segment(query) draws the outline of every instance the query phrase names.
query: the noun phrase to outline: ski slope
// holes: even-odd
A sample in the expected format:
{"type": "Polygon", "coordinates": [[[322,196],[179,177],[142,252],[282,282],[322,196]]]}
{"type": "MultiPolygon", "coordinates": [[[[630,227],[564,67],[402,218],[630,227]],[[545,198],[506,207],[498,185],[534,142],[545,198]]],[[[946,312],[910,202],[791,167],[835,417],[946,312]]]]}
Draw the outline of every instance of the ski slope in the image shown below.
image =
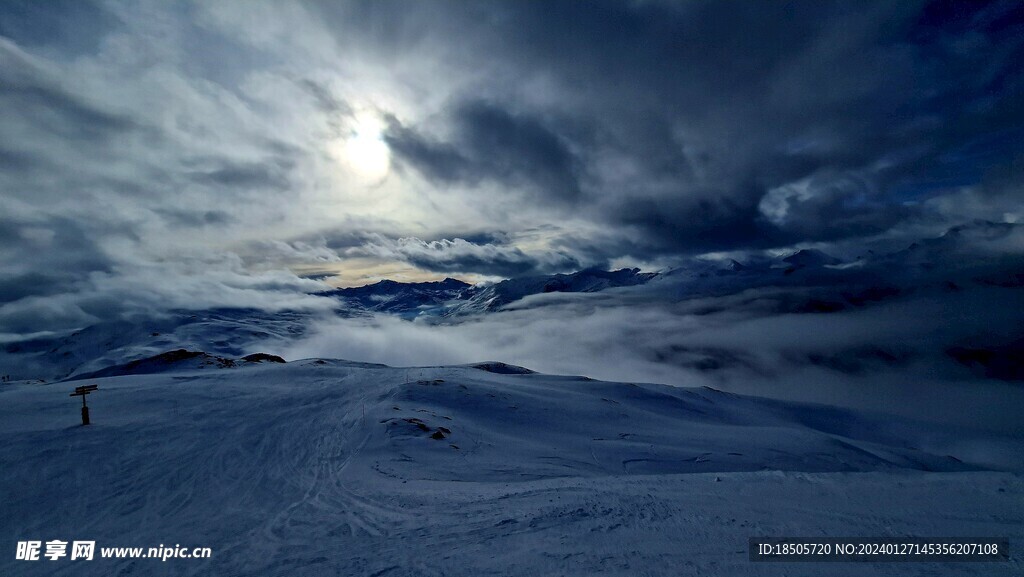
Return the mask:
{"type": "Polygon", "coordinates": [[[716,391],[541,375],[497,362],[471,366],[399,368],[316,358],[289,363],[237,362],[232,366],[197,358],[166,364],[142,363],[146,373],[49,384],[1,384],[0,531],[6,552],[0,559],[0,574],[9,575],[751,575],[940,575],[1021,575],[1024,561],[1018,546],[1024,536],[1024,467],[1011,457],[996,465],[972,459],[981,445],[1001,455],[1024,455],[1020,440],[896,421],[885,416],[739,396],[716,391]],[[1011,539],[1010,563],[781,564],[748,562],[747,539],[752,536],[991,536],[1011,539]],[[211,559],[14,560],[17,540],[95,540],[98,547],[210,546],[211,559]],[[100,386],[90,398],[93,426],[79,427],[77,401],[67,394],[86,381],[100,386]]]}

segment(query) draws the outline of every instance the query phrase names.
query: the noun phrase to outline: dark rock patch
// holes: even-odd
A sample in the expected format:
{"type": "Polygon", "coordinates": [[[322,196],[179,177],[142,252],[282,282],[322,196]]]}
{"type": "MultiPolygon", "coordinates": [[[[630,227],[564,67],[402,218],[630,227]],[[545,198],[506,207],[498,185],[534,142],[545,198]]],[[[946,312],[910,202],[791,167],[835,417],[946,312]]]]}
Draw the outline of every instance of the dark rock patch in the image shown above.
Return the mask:
{"type": "Polygon", "coordinates": [[[508,364],[501,362],[485,362],[471,365],[469,365],[473,368],[497,374],[533,374],[536,372],[523,367],[508,364]]]}
{"type": "Polygon", "coordinates": [[[256,362],[254,363],[262,362],[287,363],[284,359],[278,356],[265,353],[255,353],[242,357],[242,360],[248,362],[256,362]]]}

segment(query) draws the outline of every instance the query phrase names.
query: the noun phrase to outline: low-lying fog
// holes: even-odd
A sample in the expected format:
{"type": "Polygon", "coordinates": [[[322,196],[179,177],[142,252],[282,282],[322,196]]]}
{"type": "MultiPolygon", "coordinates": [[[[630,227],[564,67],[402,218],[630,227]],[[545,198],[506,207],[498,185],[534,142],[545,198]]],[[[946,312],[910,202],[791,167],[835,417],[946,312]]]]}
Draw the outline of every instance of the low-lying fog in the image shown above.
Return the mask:
{"type": "Polygon", "coordinates": [[[591,294],[553,293],[528,297],[498,313],[470,317],[459,321],[428,319],[408,321],[384,315],[356,318],[333,318],[316,321],[307,335],[293,342],[280,343],[285,358],[331,357],[406,366],[466,363],[494,359],[549,373],[586,375],[597,379],[693,386],[705,385],[732,392],[867,408],[907,416],[1021,434],[1024,429],[1019,417],[1024,406],[1024,388],[1017,382],[986,378],[949,358],[948,347],[983,336],[998,343],[1019,329],[1022,296],[1019,291],[982,287],[960,293],[926,294],[862,308],[830,313],[779,313],[779,304],[793,295],[770,289],[752,289],[736,295],[672,302],[651,296],[646,286],[591,294]]]}

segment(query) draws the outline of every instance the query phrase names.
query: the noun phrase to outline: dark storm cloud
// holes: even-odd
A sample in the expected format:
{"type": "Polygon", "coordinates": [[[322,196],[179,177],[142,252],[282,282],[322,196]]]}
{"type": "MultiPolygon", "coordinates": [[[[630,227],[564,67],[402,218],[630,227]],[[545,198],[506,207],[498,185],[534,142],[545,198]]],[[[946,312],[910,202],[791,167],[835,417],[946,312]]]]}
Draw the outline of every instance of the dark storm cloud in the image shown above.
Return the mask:
{"type": "Polygon", "coordinates": [[[628,226],[638,231],[638,238],[632,244],[646,244],[645,250],[663,253],[676,251],[683,247],[691,247],[695,250],[712,250],[725,246],[751,246],[780,244],[778,231],[761,224],[757,205],[752,202],[753,197],[719,198],[710,195],[698,198],[686,197],[659,199],[641,199],[621,205],[615,217],[620,226],[628,226]]]}
{"type": "Polygon", "coordinates": [[[400,159],[410,164],[431,179],[449,183],[469,178],[470,160],[462,155],[453,144],[433,141],[409,128],[404,127],[396,120],[392,119],[384,138],[394,154],[400,159]]]}
{"type": "Polygon", "coordinates": [[[92,142],[111,138],[126,131],[138,127],[131,118],[107,110],[82,98],[58,83],[8,41],[0,36],[0,105],[9,110],[17,110],[22,118],[29,117],[35,130],[45,130],[63,139],[92,142]]]}
{"type": "Polygon", "coordinates": [[[287,189],[290,183],[286,173],[291,164],[285,160],[279,160],[275,162],[249,163],[233,163],[218,159],[219,167],[205,170],[197,170],[190,173],[190,178],[196,182],[233,188],[251,189],[256,187],[275,188],[282,190],[287,189]]]}
{"type": "Polygon", "coordinates": [[[31,155],[20,152],[0,148],[0,167],[3,171],[18,172],[28,172],[41,165],[40,159],[31,155]]]}
{"type": "Polygon", "coordinates": [[[454,96],[444,121],[448,138],[435,138],[430,127],[393,122],[386,139],[398,157],[440,184],[498,181],[512,189],[533,188],[554,208],[568,199],[585,199],[593,219],[610,225],[609,236],[627,236],[635,249],[657,253],[760,247],[868,236],[886,231],[922,210],[906,205],[979,182],[985,173],[1012,160],[1021,150],[1024,108],[1020,106],[1024,38],[1020,5],[1013,2],[962,4],[943,2],[861,3],[592,2],[583,7],[573,2],[408,5],[383,2],[356,3],[342,7],[314,4],[329,16],[351,24],[345,32],[393,58],[425,51],[440,62],[452,59],[482,78],[454,96]],[[762,209],[765,198],[783,201],[787,218],[772,218],[762,209]],[[777,191],[796,182],[805,185],[799,196],[777,191]]]}
{"type": "Polygon", "coordinates": [[[69,311],[59,304],[36,307],[37,303],[45,303],[48,297],[56,297],[81,285],[92,273],[110,273],[114,261],[96,244],[90,234],[74,221],[67,218],[57,218],[44,221],[17,221],[9,218],[0,220],[0,319],[0,331],[29,332],[43,328],[55,317],[65,321],[70,317],[81,320],[80,310],[69,311]]]}
{"type": "Polygon", "coordinates": [[[340,251],[362,246],[374,236],[370,233],[361,231],[338,230],[327,233],[324,237],[325,239],[325,246],[336,251],[340,251]]]}
{"type": "Polygon", "coordinates": [[[75,275],[81,275],[93,271],[106,271],[110,270],[111,258],[94,241],[90,232],[79,223],[69,218],[58,217],[45,220],[19,221],[9,217],[0,221],[0,255],[4,256],[8,266],[1,270],[16,271],[41,266],[44,272],[75,275]]]}
{"type": "Polygon", "coordinates": [[[198,212],[182,210],[164,209],[159,209],[153,212],[155,212],[165,219],[168,223],[175,227],[192,228],[199,228],[207,226],[215,226],[228,224],[237,221],[228,212],[216,210],[210,210],[203,212],[198,212]]]}
{"type": "Polygon", "coordinates": [[[69,52],[92,52],[97,48],[104,35],[119,25],[118,17],[98,3],[88,0],[50,0],[43,2],[28,0],[5,0],[0,6],[0,36],[5,36],[27,46],[57,46],[69,52]]]}
{"type": "Polygon", "coordinates": [[[323,112],[334,113],[351,114],[351,108],[348,104],[333,94],[329,88],[318,82],[311,79],[301,79],[296,83],[314,99],[317,105],[323,112]]]}
{"type": "Polygon", "coordinates": [[[0,281],[0,304],[11,302],[30,296],[42,296],[54,294],[62,290],[62,279],[55,275],[48,275],[37,272],[30,272],[25,274],[5,278],[0,281]]]}
{"type": "Polygon", "coordinates": [[[580,194],[578,176],[580,169],[578,160],[559,137],[536,118],[514,113],[491,103],[471,101],[460,103],[452,113],[450,120],[457,133],[456,142],[435,142],[392,119],[385,140],[397,156],[422,172],[429,178],[448,184],[460,181],[473,186],[489,179],[498,181],[511,188],[532,188],[540,192],[548,201],[575,200],[580,194]]]}

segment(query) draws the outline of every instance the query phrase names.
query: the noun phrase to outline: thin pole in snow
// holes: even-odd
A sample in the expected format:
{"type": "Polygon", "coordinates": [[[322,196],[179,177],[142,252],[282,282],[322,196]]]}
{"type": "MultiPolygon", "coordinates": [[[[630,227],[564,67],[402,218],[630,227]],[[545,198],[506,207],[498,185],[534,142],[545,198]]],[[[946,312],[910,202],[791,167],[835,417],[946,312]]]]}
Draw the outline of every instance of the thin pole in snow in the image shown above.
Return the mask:
{"type": "Polygon", "coordinates": [[[78,396],[82,396],[82,403],[81,414],[83,426],[90,424],[89,410],[86,403],[86,395],[90,394],[98,389],[98,385],[86,385],[84,386],[76,387],[75,392],[70,394],[71,397],[78,396]]]}

